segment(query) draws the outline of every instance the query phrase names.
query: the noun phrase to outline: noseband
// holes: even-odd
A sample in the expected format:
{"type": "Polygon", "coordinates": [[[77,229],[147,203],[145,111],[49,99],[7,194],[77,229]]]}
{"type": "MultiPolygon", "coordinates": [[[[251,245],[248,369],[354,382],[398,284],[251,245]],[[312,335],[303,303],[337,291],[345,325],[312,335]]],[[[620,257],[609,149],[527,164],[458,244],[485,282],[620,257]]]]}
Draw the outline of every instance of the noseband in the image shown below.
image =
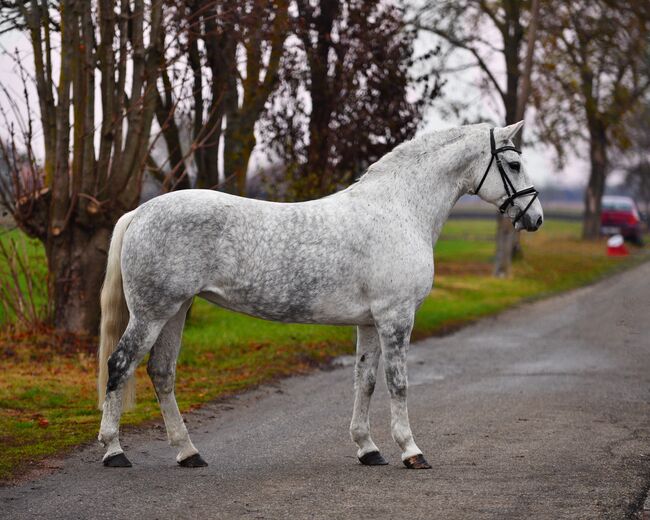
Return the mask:
{"type": "Polygon", "coordinates": [[[506,151],[514,151],[521,155],[521,151],[513,146],[503,146],[496,149],[494,134],[494,128],[490,128],[491,159],[486,170],[474,193],[478,194],[490,170],[492,164],[495,159],[503,184],[507,197],[508,197],[499,208],[500,213],[504,214],[510,206],[514,206],[514,200],[520,197],[532,195],[531,199],[525,207],[516,217],[513,221],[513,225],[517,223],[520,219],[527,211],[538,196],[538,192],[533,186],[517,191],[512,182],[505,171],[499,153],[506,151]]]}

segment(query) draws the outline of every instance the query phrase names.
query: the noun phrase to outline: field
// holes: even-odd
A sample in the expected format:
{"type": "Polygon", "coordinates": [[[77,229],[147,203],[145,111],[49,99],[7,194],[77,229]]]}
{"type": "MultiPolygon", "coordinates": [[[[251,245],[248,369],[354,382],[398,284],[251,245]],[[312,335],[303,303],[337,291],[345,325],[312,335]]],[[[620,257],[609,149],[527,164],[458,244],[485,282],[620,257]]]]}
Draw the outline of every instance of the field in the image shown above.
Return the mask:
{"type": "MultiPolygon", "coordinates": [[[[579,223],[549,220],[538,234],[522,234],[524,259],[515,262],[513,275],[506,280],[491,277],[491,262],[494,252],[494,222],[490,220],[453,220],[447,223],[436,249],[436,275],[434,289],[417,314],[414,336],[418,338],[447,332],[464,324],[522,302],[587,284],[647,257],[645,250],[625,259],[606,257],[604,242],[586,243],[579,240],[579,223]]],[[[0,360],[2,371],[0,382],[0,443],[3,453],[0,463],[0,480],[7,480],[24,472],[46,456],[63,452],[77,445],[95,439],[101,415],[96,408],[94,343],[53,336],[48,330],[20,334],[6,325],[12,315],[0,312],[0,360]]],[[[197,300],[191,310],[178,369],[177,396],[182,411],[290,374],[306,372],[338,355],[354,353],[354,329],[346,327],[277,324],[230,312],[197,300]]],[[[133,425],[159,418],[158,406],[143,366],[138,371],[138,404],[135,410],[124,415],[123,424],[133,425]]],[[[30,266],[37,273],[45,273],[42,249],[36,242],[28,241],[25,247],[30,266]]],[[[34,300],[44,302],[43,286],[36,284],[34,300]]],[[[6,246],[10,238],[22,238],[14,231],[0,236],[6,246]]]]}

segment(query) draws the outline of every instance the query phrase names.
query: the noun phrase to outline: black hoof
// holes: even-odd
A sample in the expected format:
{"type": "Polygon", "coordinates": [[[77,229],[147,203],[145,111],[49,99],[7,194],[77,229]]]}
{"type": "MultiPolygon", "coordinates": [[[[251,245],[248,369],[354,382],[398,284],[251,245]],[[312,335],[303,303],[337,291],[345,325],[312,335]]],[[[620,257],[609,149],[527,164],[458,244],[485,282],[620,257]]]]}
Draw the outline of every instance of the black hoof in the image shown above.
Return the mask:
{"type": "Polygon", "coordinates": [[[107,458],[103,460],[103,465],[106,467],[132,467],[132,465],[125,455],[122,453],[118,453],[107,458]]]}
{"type": "Polygon", "coordinates": [[[179,465],[183,467],[195,468],[198,467],[205,467],[209,465],[201,456],[197,453],[189,457],[178,462],[179,465]]]}
{"type": "Polygon", "coordinates": [[[403,461],[404,465],[409,469],[431,469],[432,467],[425,459],[422,454],[418,454],[408,458],[403,461]]]}
{"type": "Polygon", "coordinates": [[[364,465],[374,466],[375,465],[387,465],[388,463],[382,456],[378,451],[373,451],[365,454],[358,460],[364,465]]]}

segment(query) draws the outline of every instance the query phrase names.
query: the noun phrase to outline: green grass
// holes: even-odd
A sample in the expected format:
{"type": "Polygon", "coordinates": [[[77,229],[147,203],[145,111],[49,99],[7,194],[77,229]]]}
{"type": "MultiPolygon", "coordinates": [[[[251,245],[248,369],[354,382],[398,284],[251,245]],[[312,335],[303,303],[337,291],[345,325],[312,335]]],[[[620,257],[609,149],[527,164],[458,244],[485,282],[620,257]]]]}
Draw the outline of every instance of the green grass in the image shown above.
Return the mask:
{"type": "MultiPolygon", "coordinates": [[[[29,294],[26,274],[34,285],[31,292],[36,309],[41,311],[43,318],[47,295],[47,264],[44,250],[40,241],[26,237],[22,232],[16,229],[6,230],[0,227],[0,328],[4,324],[14,322],[16,318],[16,313],[4,304],[7,297],[3,297],[2,293],[15,287],[17,279],[21,294],[29,294]],[[13,259],[13,269],[10,264],[13,259]],[[24,267],[20,266],[22,260],[24,267]]],[[[29,305],[29,300],[24,303],[29,305]]]]}
{"type": "MultiPolygon", "coordinates": [[[[414,338],[440,333],[522,302],[583,285],[638,261],[640,254],[631,259],[607,258],[604,242],[586,243],[579,240],[580,224],[548,221],[539,233],[521,236],[525,259],[515,263],[512,278],[496,279],[490,275],[494,246],[494,221],[453,220],[446,225],[436,249],[436,276],[434,288],[416,315],[414,338]]],[[[32,462],[94,439],[101,417],[95,406],[95,358],[91,351],[68,346],[61,350],[45,330],[28,334],[6,333],[0,344],[2,375],[0,382],[0,444],[4,448],[0,462],[0,479],[8,479],[23,472],[32,462]]],[[[289,374],[305,372],[335,356],[354,353],[354,330],[350,327],[278,324],[227,311],[197,299],[185,331],[178,370],[177,396],[181,410],[188,410],[201,404],[289,374]]],[[[124,415],[123,424],[138,424],[159,417],[159,410],[143,367],[138,370],[138,404],[135,410],[124,415]]],[[[33,264],[41,270],[44,262],[39,244],[29,243],[29,254],[33,264]]]]}

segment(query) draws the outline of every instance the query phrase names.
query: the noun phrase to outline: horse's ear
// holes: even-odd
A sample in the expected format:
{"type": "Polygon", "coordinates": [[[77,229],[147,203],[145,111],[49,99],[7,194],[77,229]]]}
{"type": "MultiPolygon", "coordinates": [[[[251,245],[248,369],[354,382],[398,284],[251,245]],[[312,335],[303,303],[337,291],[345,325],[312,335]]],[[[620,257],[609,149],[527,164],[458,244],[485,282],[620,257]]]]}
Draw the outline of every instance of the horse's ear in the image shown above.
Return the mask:
{"type": "Polygon", "coordinates": [[[503,129],[504,140],[513,140],[520,133],[522,129],[524,124],[523,120],[505,127],[503,129]]]}

